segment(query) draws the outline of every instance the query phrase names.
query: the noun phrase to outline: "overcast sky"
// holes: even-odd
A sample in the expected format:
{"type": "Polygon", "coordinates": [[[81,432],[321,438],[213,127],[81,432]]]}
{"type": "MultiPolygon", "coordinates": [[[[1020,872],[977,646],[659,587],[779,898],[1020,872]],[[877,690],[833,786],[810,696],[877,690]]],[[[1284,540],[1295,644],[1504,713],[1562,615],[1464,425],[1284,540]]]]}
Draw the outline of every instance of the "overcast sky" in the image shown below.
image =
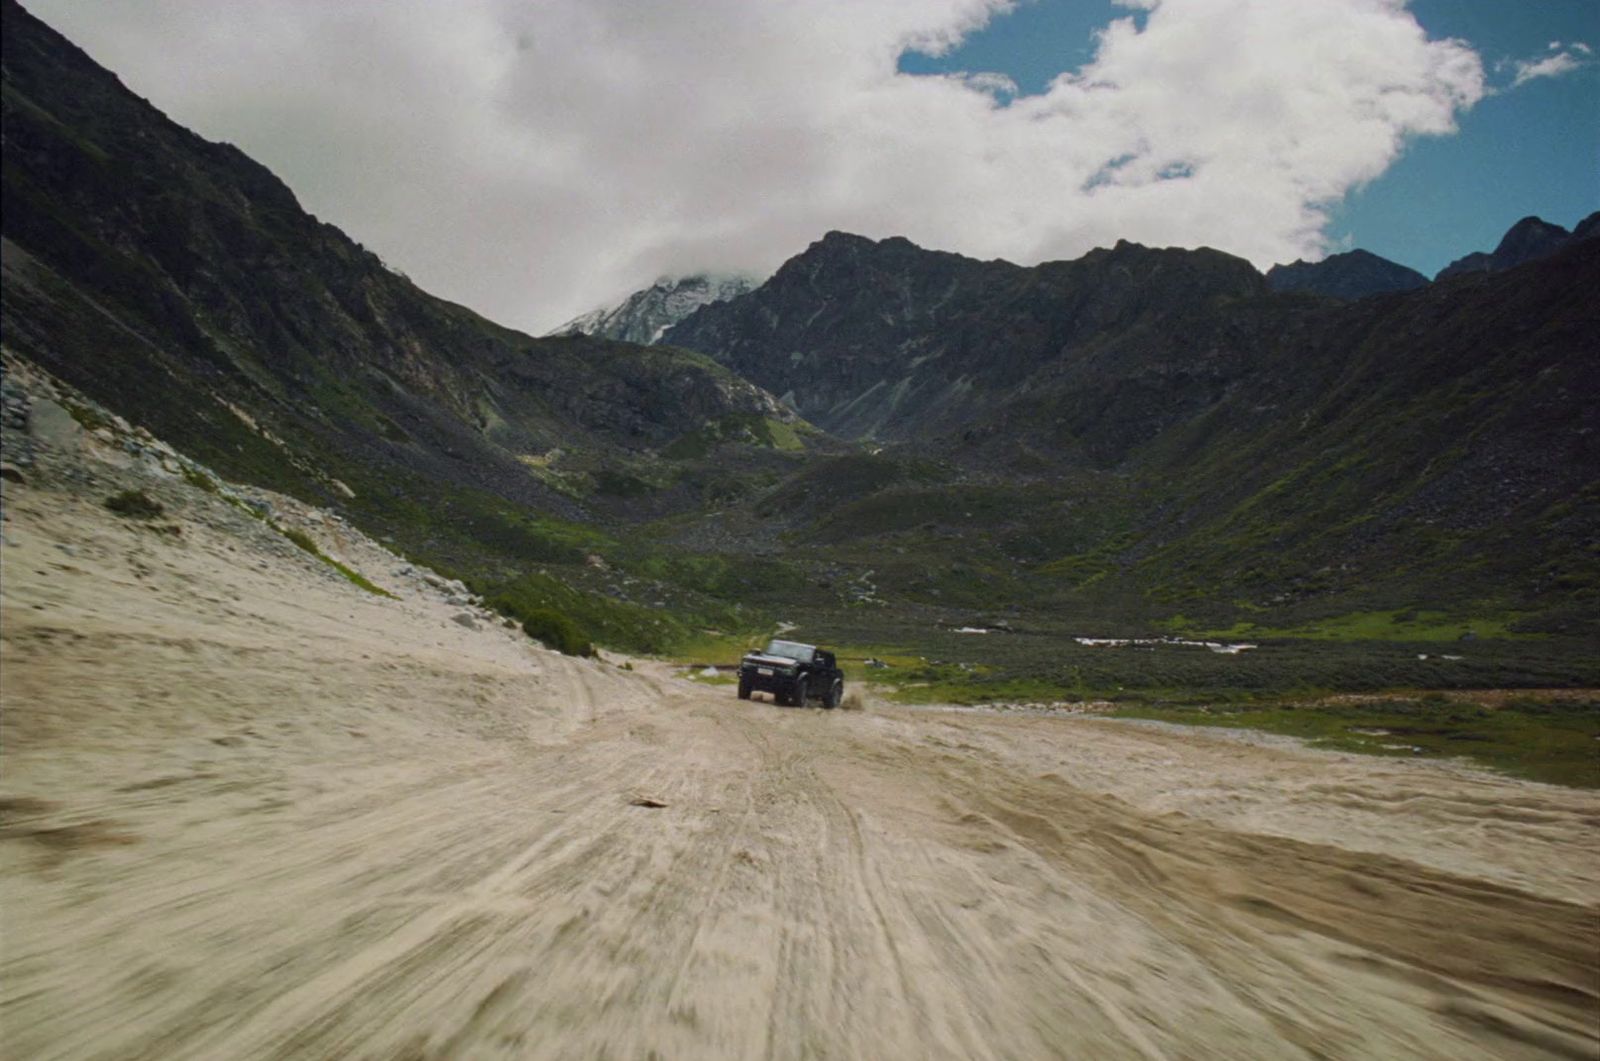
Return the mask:
{"type": "Polygon", "coordinates": [[[1157,246],[1215,246],[1265,266],[1333,251],[1351,240],[1332,223],[1350,192],[1380,177],[1416,138],[1449,137],[1483,100],[1591,73],[1593,40],[1553,39],[1522,55],[1491,55],[1463,39],[1430,34],[1401,0],[1136,0],[1069,4],[1083,31],[1061,42],[1052,76],[1022,84],[1003,58],[981,69],[963,65],[964,51],[1027,13],[998,0],[487,0],[339,2],[320,0],[24,0],[29,6],[183,125],[238,145],[282,176],[309,210],[341,227],[429,290],[536,333],[666,275],[705,269],[765,274],[830,229],[907,237],[925,246],[1028,263],[1076,255],[1123,238],[1157,246]]]}

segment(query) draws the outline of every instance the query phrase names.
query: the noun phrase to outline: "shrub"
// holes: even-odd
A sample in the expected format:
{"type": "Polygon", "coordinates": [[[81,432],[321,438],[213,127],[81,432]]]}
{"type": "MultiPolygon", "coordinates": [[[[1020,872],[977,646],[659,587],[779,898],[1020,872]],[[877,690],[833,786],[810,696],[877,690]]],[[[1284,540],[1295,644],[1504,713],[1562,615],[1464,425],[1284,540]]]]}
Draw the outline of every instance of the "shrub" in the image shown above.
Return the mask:
{"type": "Polygon", "coordinates": [[[638,653],[665,653],[685,632],[684,623],[666,610],[616,600],[597,594],[585,594],[542,572],[530,571],[512,580],[485,587],[491,591],[482,595],[491,609],[522,622],[541,610],[553,610],[578,625],[586,637],[600,641],[608,647],[638,653]]]}
{"type": "Polygon", "coordinates": [[[100,410],[72,402],[66,401],[63,406],[76,422],[87,431],[93,431],[103,427],[111,428],[115,427],[115,423],[110,417],[100,410]]]}
{"type": "Polygon", "coordinates": [[[186,464],[182,469],[182,475],[185,481],[209,494],[215,495],[219,493],[219,489],[215,481],[208,475],[186,464]]]}
{"type": "Polygon", "coordinates": [[[105,500],[104,504],[106,508],[122,516],[138,519],[153,519],[162,515],[165,510],[161,504],[148,496],[142,489],[124,491],[105,500]]]}
{"type": "Polygon", "coordinates": [[[539,609],[526,614],[522,626],[524,633],[548,647],[569,655],[587,657],[594,655],[593,645],[573,621],[559,612],[549,609],[539,609]]]}

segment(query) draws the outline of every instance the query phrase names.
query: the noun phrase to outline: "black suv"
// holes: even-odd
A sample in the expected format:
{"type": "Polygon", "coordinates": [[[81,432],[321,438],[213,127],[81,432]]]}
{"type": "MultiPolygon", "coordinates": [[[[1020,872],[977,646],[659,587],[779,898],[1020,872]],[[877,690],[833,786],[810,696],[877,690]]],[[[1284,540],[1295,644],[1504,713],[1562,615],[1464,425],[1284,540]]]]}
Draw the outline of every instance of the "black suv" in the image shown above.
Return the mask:
{"type": "Polygon", "coordinates": [[[810,699],[820,699],[826,708],[836,708],[843,697],[843,676],[837,665],[834,654],[811,645],[773,638],[763,651],[746,654],[739,665],[738,698],[749,700],[753,691],[771,692],[777,703],[802,706],[810,699]]]}

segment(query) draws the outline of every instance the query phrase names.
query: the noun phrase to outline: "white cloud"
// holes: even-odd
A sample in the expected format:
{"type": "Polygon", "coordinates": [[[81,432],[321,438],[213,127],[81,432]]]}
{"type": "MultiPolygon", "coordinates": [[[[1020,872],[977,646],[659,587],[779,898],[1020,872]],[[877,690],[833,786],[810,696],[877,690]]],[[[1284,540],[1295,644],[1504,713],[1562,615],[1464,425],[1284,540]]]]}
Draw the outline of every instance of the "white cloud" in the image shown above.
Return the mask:
{"type": "Polygon", "coordinates": [[[963,72],[955,76],[968,86],[982,92],[987,93],[997,98],[1011,98],[1019,95],[1019,87],[1013,79],[1001,73],[993,72],[963,72]]]}
{"type": "Polygon", "coordinates": [[[1482,63],[1464,42],[1429,39],[1400,0],[1130,0],[1139,13],[1108,24],[1088,65],[1064,71],[1044,94],[1013,98],[1015,87],[996,74],[914,77],[895,71],[904,50],[943,52],[1010,5],[1002,0],[815,0],[804,5],[718,0],[673,5],[611,0],[473,0],[335,4],[306,0],[217,5],[206,0],[34,0],[31,6],[182,123],[239,145],[279,173],[315,213],[340,225],[428,288],[508,323],[537,330],[614,299],[660,275],[709,268],[766,272],[832,227],[1024,262],[1076,255],[1124,237],[1154,245],[1216,246],[1266,265],[1322,253],[1326,206],[1385,171],[1411,136],[1452,133],[1456,116],[1484,95],[1482,63]]]}
{"type": "Polygon", "coordinates": [[[1511,87],[1516,88],[1538,78],[1557,77],[1579,69],[1583,64],[1580,55],[1586,56],[1591,53],[1589,47],[1581,42],[1575,42],[1569,47],[1564,47],[1560,41],[1550,42],[1549,48],[1556,53],[1536,59],[1510,61],[1510,67],[1515,71],[1511,87]]]}

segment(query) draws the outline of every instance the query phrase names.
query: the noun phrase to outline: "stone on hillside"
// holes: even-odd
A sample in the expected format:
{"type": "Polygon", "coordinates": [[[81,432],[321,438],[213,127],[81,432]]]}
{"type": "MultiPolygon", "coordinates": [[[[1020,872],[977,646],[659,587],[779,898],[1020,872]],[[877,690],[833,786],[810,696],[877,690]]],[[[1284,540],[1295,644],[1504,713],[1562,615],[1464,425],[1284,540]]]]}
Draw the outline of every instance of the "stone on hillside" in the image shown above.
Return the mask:
{"type": "Polygon", "coordinates": [[[60,449],[75,449],[81,445],[83,429],[67,410],[57,403],[48,399],[39,399],[32,404],[28,423],[30,432],[34,440],[43,445],[60,449]]]}

